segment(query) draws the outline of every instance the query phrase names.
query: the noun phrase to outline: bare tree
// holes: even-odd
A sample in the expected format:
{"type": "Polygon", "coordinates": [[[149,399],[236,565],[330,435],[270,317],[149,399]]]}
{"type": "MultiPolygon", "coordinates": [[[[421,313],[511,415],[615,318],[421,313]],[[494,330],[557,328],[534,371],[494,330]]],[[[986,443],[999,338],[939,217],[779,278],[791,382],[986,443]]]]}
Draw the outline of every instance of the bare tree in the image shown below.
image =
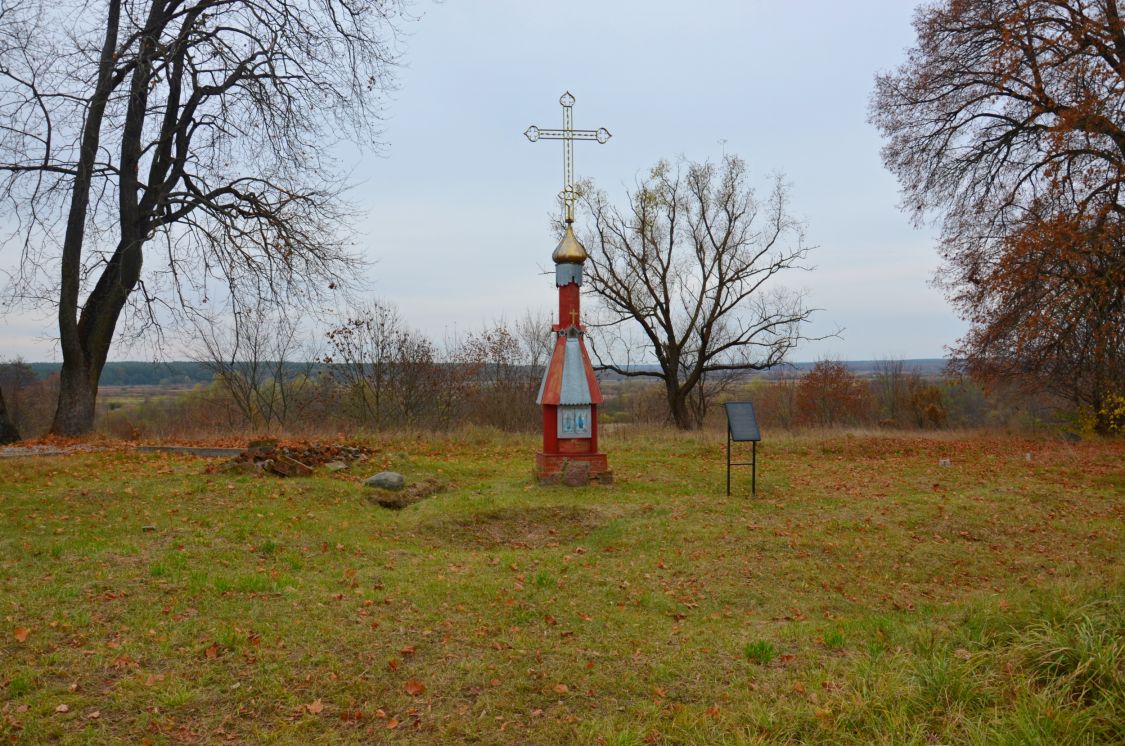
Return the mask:
{"type": "Polygon", "coordinates": [[[683,430],[700,426],[712,399],[742,372],[777,366],[802,337],[801,327],[814,311],[805,306],[801,294],[774,285],[776,274],[800,267],[808,252],[802,225],[789,214],[786,184],[777,176],[769,197],[762,203],[746,182],[746,164],[736,156],[725,156],[718,167],[709,162],[671,165],[661,160],[637,186],[623,211],[611,205],[603,192],[591,190],[585,200],[591,211],[589,285],[603,303],[605,316],[599,324],[603,343],[594,350],[602,367],[625,376],[652,377],[662,380],[672,421],[683,430]],[[658,370],[632,365],[639,355],[654,355],[658,370]],[[630,333],[639,328],[639,341],[630,333]]]}
{"type": "Polygon", "coordinates": [[[77,435],[91,430],[99,378],[124,309],[132,302],[131,320],[143,328],[169,309],[190,309],[217,287],[242,307],[323,294],[344,283],[357,264],[338,228],[346,219],[331,147],[342,139],[369,142],[378,124],[377,94],[386,87],[395,57],[394,32],[401,19],[398,0],[16,0],[4,3],[0,47],[0,198],[16,220],[23,253],[15,294],[57,306],[63,364],[53,432],[77,435]]]}

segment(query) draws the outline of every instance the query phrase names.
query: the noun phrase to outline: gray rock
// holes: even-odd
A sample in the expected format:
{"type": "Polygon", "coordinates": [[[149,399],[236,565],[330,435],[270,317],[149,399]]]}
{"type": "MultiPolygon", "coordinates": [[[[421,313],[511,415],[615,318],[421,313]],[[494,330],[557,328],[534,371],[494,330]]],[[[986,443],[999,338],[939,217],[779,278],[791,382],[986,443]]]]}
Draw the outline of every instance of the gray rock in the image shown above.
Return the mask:
{"type": "Polygon", "coordinates": [[[397,491],[402,490],[405,486],[405,479],[403,475],[399,473],[390,471],[386,471],[375,474],[364,481],[365,486],[378,488],[393,491],[397,491]]]}

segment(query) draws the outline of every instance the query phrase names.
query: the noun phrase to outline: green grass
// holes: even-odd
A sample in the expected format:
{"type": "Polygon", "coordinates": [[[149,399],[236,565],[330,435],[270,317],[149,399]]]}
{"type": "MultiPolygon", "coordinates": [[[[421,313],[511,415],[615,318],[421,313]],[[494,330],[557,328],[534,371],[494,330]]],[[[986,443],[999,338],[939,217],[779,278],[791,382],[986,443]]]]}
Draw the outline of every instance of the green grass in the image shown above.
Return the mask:
{"type": "Polygon", "coordinates": [[[295,480],[205,473],[207,462],[177,455],[120,452],[0,461],[0,737],[17,742],[642,744],[871,743],[1125,743],[1125,598],[1121,442],[1060,443],[1003,437],[834,434],[768,439],[759,450],[759,494],[751,500],[744,472],[735,473],[736,496],[724,497],[724,440],[708,434],[634,433],[626,429],[605,441],[618,482],[610,488],[541,488],[529,480],[535,440],[476,431],[452,438],[401,437],[378,442],[370,472],[395,464],[413,479],[437,477],[452,488],[400,512],[368,504],[356,473],[295,480]]]}
{"type": "Polygon", "coordinates": [[[756,640],[746,644],[744,648],[744,653],[747,659],[755,663],[763,665],[770,663],[777,655],[776,649],[774,648],[773,644],[765,640],[756,640]]]}

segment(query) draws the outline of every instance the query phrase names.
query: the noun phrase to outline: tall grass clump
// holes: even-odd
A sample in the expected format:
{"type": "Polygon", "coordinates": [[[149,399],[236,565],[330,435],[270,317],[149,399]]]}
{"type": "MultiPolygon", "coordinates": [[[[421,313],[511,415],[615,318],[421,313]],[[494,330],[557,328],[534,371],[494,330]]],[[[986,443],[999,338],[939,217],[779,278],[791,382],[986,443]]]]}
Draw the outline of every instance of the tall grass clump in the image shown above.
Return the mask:
{"type": "MultiPolygon", "coordinates": [[[[926,624],[914,628],[915,641],[888,655],[861,655],[854,663],[854,699],[837,701],[833,734],[848,733],[849,738],[898,741],[925,740],[947,743],[1031,744],[1078,744],[1125,743],[1125,587],[1110,590],[1042,591],[1003,608],[981,602],[965,612],[953,626],[941,632],[926,624]]],[[[821,731],[813,736],[828,738],[828,732],[821,731]]]]}

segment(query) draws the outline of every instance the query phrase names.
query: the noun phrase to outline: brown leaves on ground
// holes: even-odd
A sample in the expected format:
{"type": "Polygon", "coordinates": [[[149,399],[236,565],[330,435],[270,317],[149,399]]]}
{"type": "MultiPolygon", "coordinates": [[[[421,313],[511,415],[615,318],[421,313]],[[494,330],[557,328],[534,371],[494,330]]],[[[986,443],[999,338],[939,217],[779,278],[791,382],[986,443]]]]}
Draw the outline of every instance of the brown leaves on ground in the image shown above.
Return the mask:
{"type": "Polygon", "coordinates": [[[403,688],[409,696],[416,697],[422,695],[426,690],[426,686],[420,681],[415,679],[411,679],[404,682],[403,688]]]}
{"type": "Polygon", "coordinates": [[[22,643],[26,642],[31,631],[29,627],[17,627],[14,631],[14,637],[17,642],[22,643]]]}

